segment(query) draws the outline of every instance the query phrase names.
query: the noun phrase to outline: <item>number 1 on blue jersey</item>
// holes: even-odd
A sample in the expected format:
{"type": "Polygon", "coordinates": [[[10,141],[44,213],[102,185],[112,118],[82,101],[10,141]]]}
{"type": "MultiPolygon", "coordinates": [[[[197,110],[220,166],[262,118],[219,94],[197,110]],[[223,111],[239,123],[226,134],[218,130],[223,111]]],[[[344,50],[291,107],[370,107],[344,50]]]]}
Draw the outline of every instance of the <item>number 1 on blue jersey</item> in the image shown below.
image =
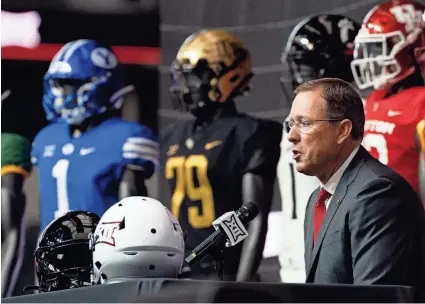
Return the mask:
{"type": "Polygon", "coordinates": [[[55,212],[55,219],[61,216],[69,211],[69,204],[67,188],[67,176],[69,165],[69,160],[65,159],[59,159],[52,169],[52,176],[56,179],[57,193],[57,204],[58,208],[55,212]]]}

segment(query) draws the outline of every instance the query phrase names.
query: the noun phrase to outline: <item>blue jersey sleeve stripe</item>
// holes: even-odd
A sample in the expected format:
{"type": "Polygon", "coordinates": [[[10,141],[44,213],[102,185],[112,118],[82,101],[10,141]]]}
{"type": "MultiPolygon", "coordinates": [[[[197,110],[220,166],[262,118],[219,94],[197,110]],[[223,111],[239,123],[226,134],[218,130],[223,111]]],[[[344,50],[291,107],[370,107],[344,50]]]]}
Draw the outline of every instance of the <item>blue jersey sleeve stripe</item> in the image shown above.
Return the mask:
{"type": "Polygon", "coordinates": [[[124,152],[123,154],[123,158],[130,160],[140,160],[144,162],[149,161],[150,161],[156,165],[158,165],[158,157],[153,156],[151,155],[138,153],[130,152],[124,152]]]}
{"type": "Polygon", "coordinates": [[[157,141],[150,139],[142,137],[129,137],[128,139],[127,137],[126,143],[139,144],[149,145],[156,148],[159,148],[159,144],[157,141]]]}
{"type": "Polygon", "coordinates": [[[123,152],[132,152],[137,153],[148,154],[153,156],[158,157],[158,153],[159,153],[157,148],[147,145],[136,144],[130,143],[125,143],[123,147],[123,152]]]}

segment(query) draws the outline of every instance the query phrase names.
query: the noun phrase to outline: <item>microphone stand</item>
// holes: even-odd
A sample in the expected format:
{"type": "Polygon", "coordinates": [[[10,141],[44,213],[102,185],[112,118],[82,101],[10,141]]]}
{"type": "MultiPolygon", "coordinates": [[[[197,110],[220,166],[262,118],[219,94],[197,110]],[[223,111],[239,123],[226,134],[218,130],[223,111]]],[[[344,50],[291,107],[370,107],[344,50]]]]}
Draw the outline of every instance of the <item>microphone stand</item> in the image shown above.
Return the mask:
{"type": "Polygon", "coordinates": [[[215,250],[209,254],[213,257],[215,261],[215,265],[217,272],[219,281],[223,281],[224,279],[224,260],[222,256],[222,250],[215,250]]]}
{"type": "MultiPolygon", "coordinates": [[[[218,274],[218,281],[224,281],[225,265],[226,256],[222,253],[227,248],[225,243],[229,240],[226,234],[226,229],[221,226],[219,231],[216,226],[216,231],[214,232],[193,250],[191,254],[184,259],[188,264],[188,266],[192,266],[202,260],[208,253],[215,261],[215,267],[218,274]]],[[[251,220],[257,216],[259,212],[258,208],[254,203],[250,202],[243,206],[237,211],[230,214],[225,213],[224,215],[227,219],[233,222],[232,216],[239,218],[239,225],[246,226],[251,220]]],[[[232,276],[229,272],[226,277],[230,278],[232,276]]],[[[239,238],[238,243],[242,240],[239,238]]],[[[245,239],[247,235],[243,235],[245,239]]],[[[232,238],[235,238],[232,233],[232,238]]],[[[222,223],[218,224],[222,226],[222,223]]],[[[228,230],[230,228],[226,226],[228,230]]],[[[244,233],[248,234],[247,231],[244,233]]]]}

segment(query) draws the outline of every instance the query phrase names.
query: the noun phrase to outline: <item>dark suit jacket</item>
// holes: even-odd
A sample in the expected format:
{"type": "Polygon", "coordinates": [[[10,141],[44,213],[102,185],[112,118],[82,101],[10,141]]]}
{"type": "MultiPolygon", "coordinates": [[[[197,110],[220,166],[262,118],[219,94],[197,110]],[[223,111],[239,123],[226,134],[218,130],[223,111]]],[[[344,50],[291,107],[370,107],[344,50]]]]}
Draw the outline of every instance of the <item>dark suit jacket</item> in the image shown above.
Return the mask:
{"type": "Polygon", "coordinates": [[[304,226],[305,230],[305,261],[307,278],[306,283],[329,283],[407,285],[415,287],[416,297],[424,300],[425,288],[425,212],[417,195],[405,179],[371,156],[364,148],[360,148],[344,173],[331,200],[317,240],[313,245],[313,217],[314,205],[318,197],[319,188],[312,193],[307,206],[304,226]]]}

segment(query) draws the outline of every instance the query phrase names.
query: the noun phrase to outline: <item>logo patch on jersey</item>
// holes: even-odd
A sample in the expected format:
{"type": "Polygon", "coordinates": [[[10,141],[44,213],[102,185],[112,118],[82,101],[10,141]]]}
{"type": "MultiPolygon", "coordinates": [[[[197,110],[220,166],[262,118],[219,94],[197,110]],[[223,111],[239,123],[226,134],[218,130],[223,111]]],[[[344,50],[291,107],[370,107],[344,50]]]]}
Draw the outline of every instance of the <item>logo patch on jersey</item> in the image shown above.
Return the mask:
{"type": "Polygon", "coordinates": [[[194,140],[190,138],[188,138],[185,142],[185,144],[188,149],[192,149],[194,145],[194,140]]]}
{"type": "Polygon", "coordinates": [[[87,148],[81,148],[80,151],[80,155],[83,156],[87,155],[91,153],[95,152],[95,148],[94,147],[91,147],[87,148]]]}
{"type": "Polygon", "coordinates": [[[92,52],[90,56],[91,59],[94,64],[99,67],[106,69],[110,69],[114,68],[118,65],[118,61],[115,55],[109,50],[105,48],[97,48],[92,51],[92,52]]]}
{"type": "Polygon", "coordinates": [[[75,149],[74,145],[70,143],[66,144],[62,147],[62,153],[65,155],[69,155],[73,153],[75,149]]]}
{"type": "Polygon", "coordinates": [[[208,150],[209,150],[223,143],[222,142],[221,140],[216,140],[211,142],[210,142],[205,145],[205,149],[208,150]]]}
{"type": "Polygon", "coordinates": [[[97,226],[98,231],[95,236],[95,245],[98,244],[102,243],[115,247],[116,243],[115,242],[115,232],[120,229],[119,228],[122,222],[123,221],[113,221],[109,222],[102,222],[97,226]]]}
{"type": "Polygon", "coordinates": [[[388,116],[390,117],[402,115],[404,113],[400,111],[396,111],[390,110],[388,112],[388,116]]]}
{"type": "Polygon", "coordinates": [[[54,154],[56,146],[54,145],[47,145],[49,146],[45,146],[44,149],[42,156],[45,157],[52,157],[54,154]]]}
{"type": "Polygon", "coordinates": [[[178,150],[179,149],[179,145],[173,145],[169,146],[169,148],[167,152],[167,155],[170,156],[174,155],[178,150]]]}
{"type": "Polygon", "coordinates": [[[4,91],[1,95],[1,102],[2,102],[8,98],[9,96],[10,98],[11,92],[10,88],[9,90],[4,91]]]}
{"type": "Polygon", "coordinates": [[[377,111],[379,107],[379,103],[375,103],[373,106],[373,112],[376,112],[377,111]]]}

